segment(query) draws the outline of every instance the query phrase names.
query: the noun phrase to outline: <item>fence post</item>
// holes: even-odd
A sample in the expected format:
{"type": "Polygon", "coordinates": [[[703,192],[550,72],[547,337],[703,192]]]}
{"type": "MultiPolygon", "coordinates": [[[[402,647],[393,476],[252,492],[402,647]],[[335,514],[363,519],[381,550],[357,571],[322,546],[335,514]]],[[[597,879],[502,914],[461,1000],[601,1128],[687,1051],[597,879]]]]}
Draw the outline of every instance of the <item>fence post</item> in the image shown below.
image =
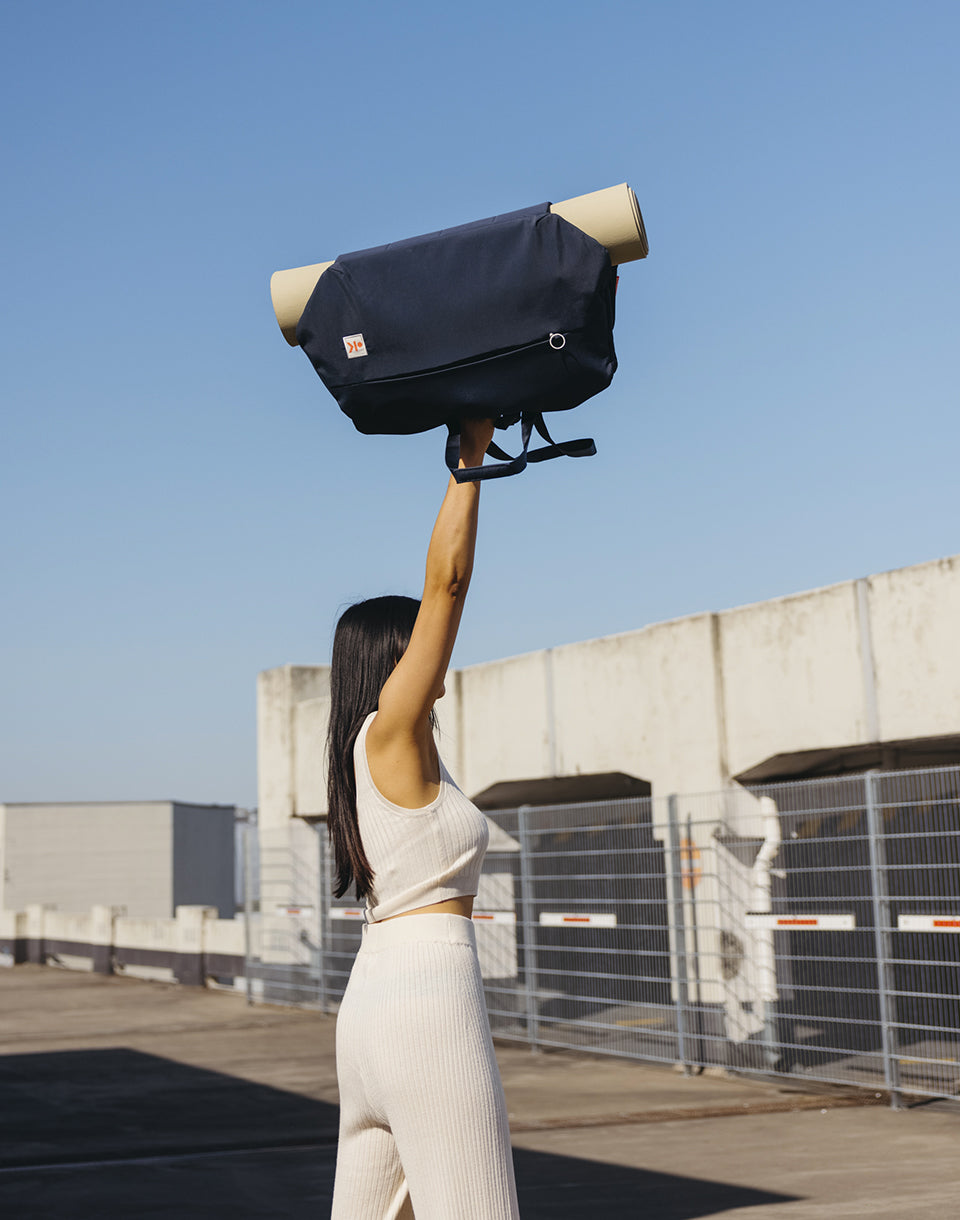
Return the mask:
{"type": "Polygon", "coordinates": [[[528,1040],[532,1051],[538,1050],[539,1027],[538,1000],[537,924],[533,917],[533,884],[530,866],[527,820],[529,805],[518,808],[518,835],[520,846],[520,890],[523,915],[524,979],[525,999],[528,1040]]]}
{"type": "Polygon", "coordinates": [[[254,881],[253,876],[253,855],[252,838],[256,830],[256,825],[248,814],[243,826],[242,834],[243,850],[244,904],[244,947],[245,959],[244,974],[246,1001],[248,1006],[254,1005],[253,984],[253,937],[252,930],[254,881]]]}
{"type": "Polygon", "coordinates": [[[688,1053],[686,1024],[689,1007],[687,943],[682,876],[682,861],[678,812],[678,798],[674,793],[667,797],[667,810],[669,833],[669,865],[667,872],[670,900],[668,904],[670,932],[674,947],[674,955],[677,965],[676,987],[677,991],[676,1017],[678,1040],[678,1054],[685,1075],[691,1075],[690,1057],[688,1053]]]}
{"type": "Polygon", "coordinates": [[[883,1060],[885,1082],[891,1096],[892,1109],[898,1110],[902,1108],[896,1027],[895,982],[891,948],[892,925],[886,873],[886,856],[881,812],[877,801],[878,771],[866,772],[864,777],[871,883],[871,889],[883,1060]]]}

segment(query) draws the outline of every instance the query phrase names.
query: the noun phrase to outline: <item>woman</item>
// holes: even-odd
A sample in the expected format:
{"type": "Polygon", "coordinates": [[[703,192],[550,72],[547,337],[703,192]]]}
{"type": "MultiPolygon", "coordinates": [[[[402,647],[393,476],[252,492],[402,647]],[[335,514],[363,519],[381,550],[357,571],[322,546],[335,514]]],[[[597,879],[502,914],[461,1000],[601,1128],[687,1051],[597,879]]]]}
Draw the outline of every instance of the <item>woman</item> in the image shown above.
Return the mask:
{"type": "MultiPolygon", "coordinates": [[[[352,881],[368,907],[362,942],[338,1016],[337,1055],[341,1118],[332,1218],[340,1220],[517,1220],[518,1212],[505,1103],[488,1024],[471,915],[489,831],[484,817],[456,786],[438,757],[433,735],[433,705],[442,694],[473,565],[481,485],[451,479],[429,544],[423,600],[394,597],[372,599],[347,609],[338,623],[333,649],[329,740],[329,828],[338,868],[338,897],[352,881]]],[[[464,421],[461,433],[461,466],[480,465],[494,432],[492,421],[464,421]]]]}

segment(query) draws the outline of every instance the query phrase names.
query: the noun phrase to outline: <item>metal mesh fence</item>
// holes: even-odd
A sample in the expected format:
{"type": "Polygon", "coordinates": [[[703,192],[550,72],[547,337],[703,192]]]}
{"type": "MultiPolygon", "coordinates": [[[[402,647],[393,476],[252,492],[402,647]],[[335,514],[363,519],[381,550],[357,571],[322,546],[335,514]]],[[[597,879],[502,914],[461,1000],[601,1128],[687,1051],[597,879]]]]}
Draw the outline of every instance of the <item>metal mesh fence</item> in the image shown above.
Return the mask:
{"type": "MultiPolygon", "coordinates": [[[[248,999],[253,1001],[327,1008],[342,992],[328,992],[325,981],[329,949],[321,931],[326,903],[324,891],[325,870],[318,863],[313,852],[292,850],[288,844],[261,844],[255,823],[243,827],[246,937],[245,977],[248,999]]],[[[307,840],[310,847],[316,849],[314,836],[307,840]]]]}
{"type": "MultiPolygon", "coordinates": [[[[688,1072],[716,1065],[744,1072],[886,1088],[897,1105],[902,1093],[953,1098],[960,1093],[960,768],[875,773],[698,795],[495,811],[474,917],[491,1026],[498,1038],[682,1065],[688,1072]]],[[[343,992],[361,935],[362,912],[346,900],[331,901],[329,852],[323,832],[316,839],[318,894],[309,929],[291,923],[285,943],[275,928],[276,953],[265,939],[258,967],[265,981],[264,998],[282,994],[283,967],[288,966],[286,999],[334,1007],[343,992]]]]}

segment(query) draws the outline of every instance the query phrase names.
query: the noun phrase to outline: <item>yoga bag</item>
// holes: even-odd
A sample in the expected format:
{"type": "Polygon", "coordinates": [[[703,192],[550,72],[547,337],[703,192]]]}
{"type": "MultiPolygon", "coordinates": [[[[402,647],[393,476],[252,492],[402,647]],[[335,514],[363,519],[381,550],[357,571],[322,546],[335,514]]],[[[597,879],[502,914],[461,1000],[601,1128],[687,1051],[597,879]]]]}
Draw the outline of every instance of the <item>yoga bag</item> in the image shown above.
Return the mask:
{"type": "Polygon", "coordinates": [[[297,341],[340,406],[362,434],[411,434],[447,425],[447,464],[460,482],[516,474],[532,462],[560,456],[589,456],[597,451],[591,439],[554,443],[543,422],[543,413],[573,408],[608,386],[617,367],[613,336],[616,272],[603,245],[542,205],[340,257],[321,275],[297,325],[297,341]],[[522,452],[514,459],[492,444],[489,450],[500,462],[458,471],[460,419],[494,418],[499,428],[522,424],[522,452]],[[539,449],[527,450],[534,427],[548,443],[539,449]]]}

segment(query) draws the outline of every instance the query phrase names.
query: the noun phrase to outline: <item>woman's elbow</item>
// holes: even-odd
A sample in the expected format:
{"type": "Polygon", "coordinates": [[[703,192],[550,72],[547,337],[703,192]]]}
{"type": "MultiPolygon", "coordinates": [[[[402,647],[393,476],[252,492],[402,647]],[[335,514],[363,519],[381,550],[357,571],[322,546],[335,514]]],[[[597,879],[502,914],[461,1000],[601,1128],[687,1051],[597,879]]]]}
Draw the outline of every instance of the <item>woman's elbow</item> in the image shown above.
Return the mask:
{"type": "Polygon", "coordinates": [[[436,573],[432,579],[428,579],[424,592],[424,598],[432,601],[456,603],[464,601],[469,583],[469,574],[453,572],[442,575],[436,573]]]}

